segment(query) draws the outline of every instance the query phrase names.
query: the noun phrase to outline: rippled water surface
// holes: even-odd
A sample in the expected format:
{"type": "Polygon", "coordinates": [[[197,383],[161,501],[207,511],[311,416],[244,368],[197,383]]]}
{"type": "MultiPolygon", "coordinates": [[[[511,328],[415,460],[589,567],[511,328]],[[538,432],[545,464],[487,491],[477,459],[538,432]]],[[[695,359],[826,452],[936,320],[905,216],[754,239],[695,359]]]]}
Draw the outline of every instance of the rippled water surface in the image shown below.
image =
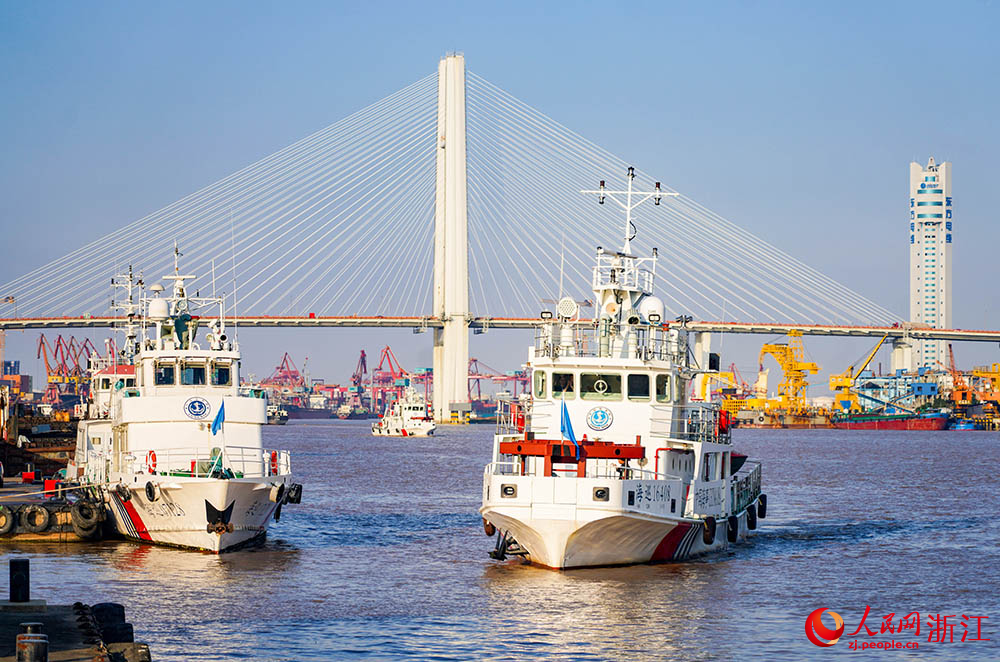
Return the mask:
{"type": "MultiPolygon", "coordinates": [[[[498,659],[649,660],[765,659],[794,660],[836,655],[853,658],[1000,659],[998,476],[1000,434],[979,432],[735,431],[736,448],[763,460],[769,515],[749,543],[721,556],[688,563],[557,572],[490,560],[478,513],[482,468],[488,460],[492,429],[488,426],[445,427],[431,440],[372,438],[366,422],[302,422],[265,429],[267,446],[291,448],[296,479],[306,485],[301,506],[288,506],[261,547],[218,556],[122,543],[33,547],[9,550],[32,558],[33,596],[60,603],[112,600],[124,603],[139,639],[149,642],[156,660],[498,659]],[[831,649],[819,649],[805,639],[804,617],[819,606],[841,613],[851,633],[868,605],[872,608],[867,622],[877,633],[882,616],[912,612],[986,616],[983,636],[994,641],[960,643],[961,627],[955,629],[955,643],[927,642],[927,632],[895,635],[898,642],[920,642],[919,651],[851,652],[847,635],[831,649]]],[[[890,634],[859,639],[885,642],[890,634]]]]}

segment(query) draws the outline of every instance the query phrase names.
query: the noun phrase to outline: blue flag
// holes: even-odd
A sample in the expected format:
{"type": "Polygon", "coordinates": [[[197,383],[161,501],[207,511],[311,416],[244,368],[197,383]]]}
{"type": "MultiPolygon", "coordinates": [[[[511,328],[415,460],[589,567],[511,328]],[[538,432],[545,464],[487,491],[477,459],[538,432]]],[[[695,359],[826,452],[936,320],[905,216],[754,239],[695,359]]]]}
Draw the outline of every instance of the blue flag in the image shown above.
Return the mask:
{"type": "Polygon", "coordinates": [[[561,435],[571,441],[576,448],[576,458],[578,462],[580,458],[580,448],[575,436],[569,417],[568,411],[564,399],[561,405],[561,435]]]}
{"type": "Polygon", "coordinates": [[[211,427],[211,431],[213,436],[219,432],[222,428],[225,418],[224,401],[223,401],[212,423],[211,427]]]}

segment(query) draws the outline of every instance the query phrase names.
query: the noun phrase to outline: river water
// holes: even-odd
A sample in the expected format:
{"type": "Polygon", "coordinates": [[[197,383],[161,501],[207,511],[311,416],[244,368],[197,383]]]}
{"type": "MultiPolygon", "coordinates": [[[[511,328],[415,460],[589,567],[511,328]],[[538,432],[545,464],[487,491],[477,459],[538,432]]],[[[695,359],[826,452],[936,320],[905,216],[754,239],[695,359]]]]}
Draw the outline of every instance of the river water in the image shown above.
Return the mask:
{"type": "Polygon", "coordinates": [[[110,600],[124,603],[139,640],[149,642],[155,660],[330,660],[334,659],[797,660],[834,655],[857,659],[1000,659],[1000,595],[997,506],[1000,435],[985,432],[735,431],[734,447],[762,460],[764,489],[769,497],[768,516],[748,543],[722,555],[688,563],[558,572],[488,559],[493,542],[484,535],[478,514],[482,469],[490,457],[492,426],[444,427],[430,440],[372,438],[366,422],[295,422],[266,428],[266,446],[292,449],[295,479],[305,485],[302,505],[287,506],[263,546],[219,556],[118,542],[95,545],[25,546],[7,551],[32,558],[33,596],[57,603],[110,600]],[[804,635],[805,616],[819,607],[834,610],[846,621],[845,635],[832,649],[818,649],[804,635]],[[880,634],[883,616],[920,612],[921,633],[880,634]],[[928,641],[927,616],[952,615],[954,642],[928,641]],[[851,640],[860,645],[894,640],[920,643],[917,651],[850,650],[851,640]],[[967,620],[967,641],[962,643],[962,616],[986,616],[978,642],[974,620],[967,620]],[[866,625],[877,634],[850,637],[868,607],[866,625]]]}

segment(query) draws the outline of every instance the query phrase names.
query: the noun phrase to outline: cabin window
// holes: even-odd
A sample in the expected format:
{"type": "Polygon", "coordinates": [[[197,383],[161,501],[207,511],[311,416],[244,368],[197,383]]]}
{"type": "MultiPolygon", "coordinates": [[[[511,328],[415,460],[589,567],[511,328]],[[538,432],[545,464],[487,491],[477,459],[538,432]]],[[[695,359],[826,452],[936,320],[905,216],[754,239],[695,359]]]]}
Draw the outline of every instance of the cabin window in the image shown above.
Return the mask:
{"type": "Polygon", "coordinates": [[[672,399],[670,374],[661,374],[656,376],[656,398],[657,402],[668,402],[672,399]]]}
{"type": "Polygon", "coordinates": [[[648,401],[650,397],[650,392],[649,375],[645,374],[629,374],[627,379],[628,389],[628,396],[629,400],[644,401],[648,401]]]}
{"type": "Polygon", "coordinates": [[[184,385],[206,385],[206,371],[204,363],[182,362],[181,383],[184,385]]]}
{"type": "Polygon", "coordinates": [[[231,364],[227,362],[228,363],[212,363],[212,369],[211,382],[213,386],[228,386],[232,384],[231,368],[231,364]]]}
{"type": "Polygon", "coordinates": [[[125,386],[126,388],[135,386],[135,378],[126,378],[125,381],[125,386]]]}
{"type": "Polygon", "coordinates": [[[109,390],[111,386],[111,383],[109,378],[102,378],[100,382],[100,389],[105,390],[109,390]]]}
{"type": "Polygon", "coordinates": [[[534,395],[538,398],[546,398],[546,372],[538,370],[534,372],[534,395]]]}
{"type": "Polygon", "coordinates": [[[575,375],[572,373],[556,373],[554,372],[552,376],[552,398],[573,399],[575,396],[575,375]]]}
{"type": "Polygon", "coordinates": [[[620,400],[622,395],[622,378],[621,374],[601,373],[582,373],[580,383],[581,397],[586,400],[620,400]]]}
{"type": "Polygon", "coordinates": [[[155,385],[159,386],[175,384],[175,366],[173,362],[157,362],[154,369],[155,371],[155,385]]]}

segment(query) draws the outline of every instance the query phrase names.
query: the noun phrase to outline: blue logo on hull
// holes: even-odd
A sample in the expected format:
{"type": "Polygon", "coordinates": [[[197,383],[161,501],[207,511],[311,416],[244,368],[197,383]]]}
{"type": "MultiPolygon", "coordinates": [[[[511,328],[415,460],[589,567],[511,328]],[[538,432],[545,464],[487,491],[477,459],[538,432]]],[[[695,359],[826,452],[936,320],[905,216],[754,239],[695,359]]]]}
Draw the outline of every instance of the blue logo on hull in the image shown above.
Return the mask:
{"type": "Polygon", "coordinates": [[[613,421],[613,414],[609,409],[602,407],[595,407],[588,412],[586,420],[588,426],[595,431],[603,431],[610,427],[613,421]]]}
{"type": "Polygon", "coordinates": [[[210,404],[203,398],[199,397],[195,397],[187,400],[184,405],[184,412],[189,418],[196,419],[203,419],[207,417],[211,409],[210,404]]]}

